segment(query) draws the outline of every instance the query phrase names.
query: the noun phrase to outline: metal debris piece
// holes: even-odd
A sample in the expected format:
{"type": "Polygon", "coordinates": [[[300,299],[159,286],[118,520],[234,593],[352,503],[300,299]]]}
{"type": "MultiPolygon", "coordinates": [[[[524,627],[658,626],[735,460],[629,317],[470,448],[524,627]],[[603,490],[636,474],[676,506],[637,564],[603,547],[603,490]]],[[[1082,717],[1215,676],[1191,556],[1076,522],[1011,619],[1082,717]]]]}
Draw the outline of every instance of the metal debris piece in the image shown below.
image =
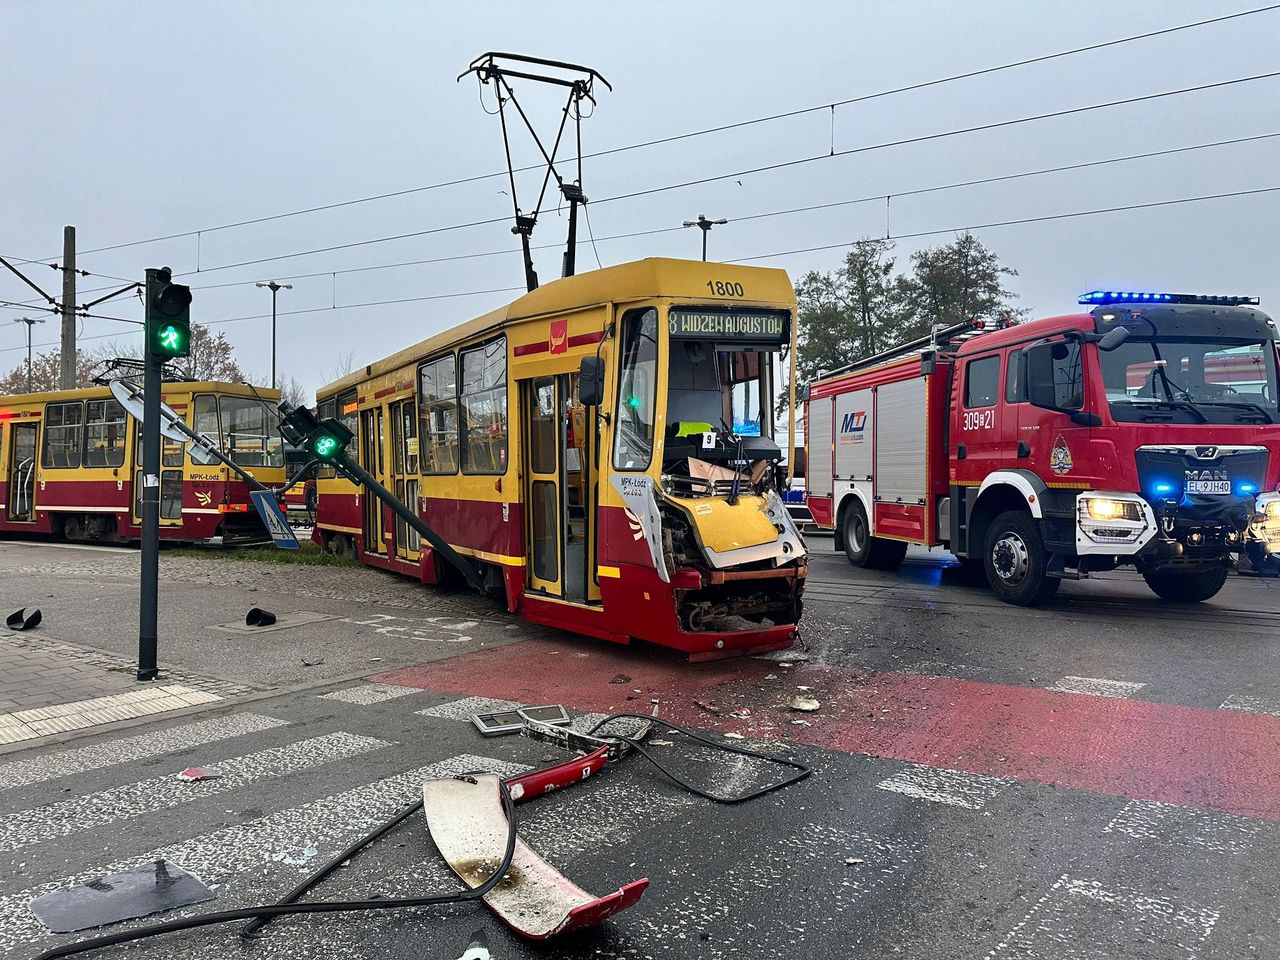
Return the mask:
{"type": "Polygon", "coordinates": [[[255,607],[249,610],[245,620],[246,626],[257,627],[267,627],[275,624],[277,619],[275,614],[269,611],[255,607]]]}
{"type": "Polygon", "coordinates": [[[810,712],[818,710],[822,704],[813,697],[798,695],[790,702],[789,707],[793,710],[806,712],[810,712]]]}
{"type": "Polygon", "coordinates": [[[619,673],[613,677],[610,681],[611,684],[623,684],[631,682],[631,677],[625,674],[619,673]]]}
{"type": "Polygon", "coordinates": [[[865,860],[861,858],[850,857],[845,860],[847,865],[857,865],[865,863],[865,860]]]}
{"type": "Polygon", "coordinates": [[[177,779],[188,782],[196,782],[220,778],[222,775],[220,771],[212,767],[188,767],[176,775],[177,779]]]}
{"type": "Polygon", "coordinates": [[[19,631],[32,629],[41,623],[42,617],[40,609],[34,607],[29,617],[25,607],[9,615],[6,619],[6,625],[10,630],[19,631]]]}
{"type": "Polygon", "coordinates": [[[199,878],[173,863],[160,859],[139,868],[98,878],[88,883],[48,893],[31,901],[28,908],[38,920],[54,933],[70,933],[215,899],[215,895],[199,878]]]}
{"type": "Polygon", "coordinates": [[[724,734],[725,739],[740,740],[744,740],[745,738],[743,734],[735,732],[728,732],[724,734]]]}
{"type": "Polygon", "coordinates": [[[771,673],[766,675],[763,679],[767,681],[770,681],[779,679],[778,675],[774,673],[771,673]]]}
{"type": "Polygon", "coordinates": [[[301,662],[304,667],[312,667],[321,665],[325,662],[323,658],[318,659],[313,661],[309,661],[305,658],[301,658],[301,662]]]}
{"type": "Polygon", "coordinates": [[[713,704],[698,700],[694,700],[694,704],[700,709],[708,713],[718,716],[722,716],[723,712],[720,708],[713,704]]]}

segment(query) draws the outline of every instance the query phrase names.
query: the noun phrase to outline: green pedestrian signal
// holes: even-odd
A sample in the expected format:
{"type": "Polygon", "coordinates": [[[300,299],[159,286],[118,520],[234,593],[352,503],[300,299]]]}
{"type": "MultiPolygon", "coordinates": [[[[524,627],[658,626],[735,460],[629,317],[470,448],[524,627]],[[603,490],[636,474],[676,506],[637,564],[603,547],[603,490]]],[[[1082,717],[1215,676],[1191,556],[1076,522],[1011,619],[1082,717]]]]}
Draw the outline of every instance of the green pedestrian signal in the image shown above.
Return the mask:
{"type": "Polygon", "coordinates": [[[148,270],[145,318],[149,352],[163,360],[189,356],[191,351],[191,334],[190,305],[192,298],[190,288],[184,285],[172,283],[170,270],[164,269],[148,270]]]}

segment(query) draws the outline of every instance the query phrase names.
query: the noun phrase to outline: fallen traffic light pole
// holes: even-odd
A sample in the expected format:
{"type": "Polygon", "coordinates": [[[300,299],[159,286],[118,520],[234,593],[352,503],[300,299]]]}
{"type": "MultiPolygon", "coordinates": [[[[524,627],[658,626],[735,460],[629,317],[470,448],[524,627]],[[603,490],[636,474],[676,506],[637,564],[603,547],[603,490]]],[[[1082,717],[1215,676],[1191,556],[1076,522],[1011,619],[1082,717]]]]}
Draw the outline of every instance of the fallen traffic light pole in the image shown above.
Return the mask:
{"type": "Polygon", "coordinates": [[[306,406],[290,407],[286,402],[279,406],[281,431],[286,440],[309,451],[317,460],[332,466],[345,477],[363,486],[431,545],[434,552],[460,572],[470,585],[483,593],[486,588],[486,580],[476,565],[459,553],[407,506],[348,454],[347,447],[353,438],[352,432],[337,420],[330,417],[321,422],[306,406]]]}

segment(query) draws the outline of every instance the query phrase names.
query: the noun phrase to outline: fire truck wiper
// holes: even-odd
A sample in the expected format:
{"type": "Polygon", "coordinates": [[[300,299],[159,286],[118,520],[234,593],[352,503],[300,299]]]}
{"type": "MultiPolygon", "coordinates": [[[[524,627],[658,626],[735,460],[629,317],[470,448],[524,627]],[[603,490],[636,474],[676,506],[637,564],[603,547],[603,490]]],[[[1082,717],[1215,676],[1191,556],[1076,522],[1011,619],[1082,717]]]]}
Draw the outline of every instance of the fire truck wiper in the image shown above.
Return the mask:
{"type": "Polygon", "coordinates": [[[1208,423],[1208,418],[1197,407],[1193,401],[1167,399],[1167,400],[1143,398],[1139,401],[1132,401],[1136,407],[1151,407],[1184,410],[1188,411],[1198,418],[1200,423],[1208,423]]]}
{"type": "Polygon", "coordinates": [[[1250,401],[1228,401],[1222,400],[1216,401],[1200,400],[1196,402],[1202,406],[1207,406],[1240,408],[1251,411],[1262,417],[1264,423],[1275,423],[1274,419],[1265,407],[1250,401]]]}

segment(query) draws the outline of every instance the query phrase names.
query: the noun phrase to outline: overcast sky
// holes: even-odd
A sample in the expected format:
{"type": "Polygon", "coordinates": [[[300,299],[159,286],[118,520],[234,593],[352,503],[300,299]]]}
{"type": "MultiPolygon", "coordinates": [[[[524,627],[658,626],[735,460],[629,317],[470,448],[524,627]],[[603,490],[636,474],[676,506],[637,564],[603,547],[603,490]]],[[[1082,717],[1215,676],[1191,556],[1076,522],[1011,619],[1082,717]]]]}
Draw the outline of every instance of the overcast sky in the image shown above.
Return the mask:
{"type": "MultiPolygon", "coordinates": [[[[241,318],[269,311],[271,294],[252,283],[276,277],[295,286],[280,293],[279,368],[312,390],[327,380],[342,353],[363,364],[514,298],[524,279],[509,221],[229,269],[221,265],[511,215],[506,182],[498,178],[233,229],[210,230],[221,224],[503,170],[500,129],[474,79],[454,80],[480,52],[505,50],[590,64],[614,84],[582,129],[587,153],[784,112],[1256,7],[1263,2],[877,3],[567,3],[211,2],[198,4],[4,0],[0,22],[0,256],[59,259],[63,224],[78,227],[81,268],[136,279],[147,266],[169,265],[195,287],[194,318],[226,333],[247,372],[269,370],[270,321],[241,318]],[[331,276],[330,271],[499,250],[500,255],[331,276]],[[93,248],[193,230],[204,234],[96,253],[93,248]],[[469,294],[397,305],[342,308],[343,303],[469,294]]],[[[700,213],[732,221],[758,214],[1280,131],[1280,77],[814,162],[611,203],[618,194],[900,139],[1280,70],[1279,10],[842,107],[827,110],[585,161],[584,182],[599,259],[604,265],[650,256],[699,256],[697,229],[615,240],[599,238],[679,226],[700,213]]],[[[1019,275],[1010,284],[1034,316],[1068,311],[1083,290],[1101,287],[1260,295],[1265,309],[1280,315],[1277,233],[1280,192],[975,231],[1019,275]]],[[[950,239],[953,228],[1280,185],[1278,138],[893,199],[887,214],[891,234],[940,233],[897,242],[897,256],[950,239]]],[[[795,276],[837,266],[843,251],[785,252],[885,234],[886,204],[880,201],[728,224],[710,234],[711,257],[783,266],[795,276]]],[[[516,87],[523,103],[543,126],[556,123],[557,93],[516,87]]],[[[0,321],[0,368],[21,362],[26,328],[0,321]]],[[[534,244],[563,243],[565,222],[552,204],[539,221],[534,244]]],[[[137,337],[136,327],[86,318],[82,337],[137,337]]],[[[0,277],[0,299],[28,300],[29,291],[9,274],[0,277]]],[[[559,275],[560,249],[536,256],[544,283],[559,275]]],[[[141,317],[134,299],[98,309],[114,316],[141,317]]],[[[59,275],[45,267],[29,268],[56,295],[59,275]]],[[[515,139],[518,163],[537,159],[531,142],[515,139]]],[[[56,321],[36,328],[36,344],[56,341],[56,321]]],[[[536,181],[520,180],[521,202],[531,206],[536,181]]],[[[588,243],[579,249],[580,271],[597,262],[588,243]]],[[[112,282],[89,276],[81,289],[112,282]]]]}

